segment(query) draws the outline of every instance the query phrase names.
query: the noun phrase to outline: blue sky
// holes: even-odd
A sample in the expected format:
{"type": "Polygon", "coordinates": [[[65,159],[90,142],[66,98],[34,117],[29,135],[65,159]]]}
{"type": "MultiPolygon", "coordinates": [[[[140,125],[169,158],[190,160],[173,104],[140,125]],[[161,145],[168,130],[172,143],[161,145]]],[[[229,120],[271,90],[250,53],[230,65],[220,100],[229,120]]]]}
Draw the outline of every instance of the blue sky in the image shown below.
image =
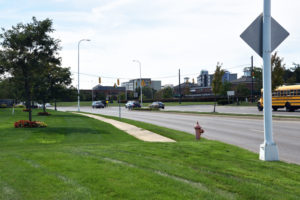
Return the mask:
{"type": "MultiPolygon", "coordinates": [[[[131,78],[139,78],[139,66],[131,60],[138,59],[142,64],[142,76],[146,78],[161,79],[163,84],[176,84],[178,80],[177,76],[179,67],[182,73],[182,77],[187,76],[195,79],[203,68],[213,73],[217,62],[223,63],[223,68],[242,76],[242,71],[245,66],[250,65],[250,58],[253,54],[255,66],[262,66],[262,59],[242,41],[239,36],[256,17],[263,11],[263,0],[150,0],[46,0],[42,1],[34,0],[0,0],[1,26],[7,29],[20,22],[26,23],[31,21],[32,16],[36,16],[39,21],[48,18],[52,19],[56,30],[53,36],[61,40],[62,51],[60,53],[65,67],[71,67],[71,71],[75,74],[73,86],[77,86],[77,44],[80,39],[89,38],[91,42],[82,42],[80,46],[80,72],[87,75],[81,75],[80,82],[80,88],[88,89],[97,84],[98,76],[102,77],[103,85],[113,85],[117,78],[121,78],[121,82],[126,81],[131,78]]],[[[287,67],[292,67],[293,62],[300,63],[299,49],[300,45],[300,30],[298,13],[300,6],[300,2],[296,0],[272,0],[272,15],[279,23],[289,31],[290,35],[277,49],[279,56],[283,57],[287,67]]]]}

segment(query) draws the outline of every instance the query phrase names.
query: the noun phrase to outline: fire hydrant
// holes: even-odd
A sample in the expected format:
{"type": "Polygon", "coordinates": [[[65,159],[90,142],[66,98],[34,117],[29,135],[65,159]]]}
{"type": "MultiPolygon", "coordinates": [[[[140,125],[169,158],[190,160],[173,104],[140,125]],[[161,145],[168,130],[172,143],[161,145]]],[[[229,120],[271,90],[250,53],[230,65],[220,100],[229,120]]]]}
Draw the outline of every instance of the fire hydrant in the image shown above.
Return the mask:
{"type": "Polygon", "coordinates": [[[204,131],[200,125],[199,126],[198,120],[197,122],[194,128],[195,128],[196,141],[197,140],[201,139],[200,138],[202,133],[204,133],[204,131]]]}

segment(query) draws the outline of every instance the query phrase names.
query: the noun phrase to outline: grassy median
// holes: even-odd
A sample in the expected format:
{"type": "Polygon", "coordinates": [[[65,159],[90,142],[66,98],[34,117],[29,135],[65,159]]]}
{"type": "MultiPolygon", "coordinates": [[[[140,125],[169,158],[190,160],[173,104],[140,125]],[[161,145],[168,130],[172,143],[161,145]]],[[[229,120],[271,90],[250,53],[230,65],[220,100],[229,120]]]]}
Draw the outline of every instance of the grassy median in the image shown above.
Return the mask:
{"type": "Polygon", "coordinates": [[[149,143],[140,141],[108,124],[82,116],[66,113],[51,111],[51,116],[38,117],[35,110],[32,118],[49,124],[47,128],[22,129],[13,128],[13,122],[27,118],[27,114],[18,109],[13,117],[10,109],[0,109],[0,199],[297,199],[300,195],[300,166],[281,162],[263,162],[258,160],[258,155],[234,146],[207,140],[195,141],[192,135],[182,132],[130,120],[125,121],[166,136],[175,139],[177,143],[149,143]]]}

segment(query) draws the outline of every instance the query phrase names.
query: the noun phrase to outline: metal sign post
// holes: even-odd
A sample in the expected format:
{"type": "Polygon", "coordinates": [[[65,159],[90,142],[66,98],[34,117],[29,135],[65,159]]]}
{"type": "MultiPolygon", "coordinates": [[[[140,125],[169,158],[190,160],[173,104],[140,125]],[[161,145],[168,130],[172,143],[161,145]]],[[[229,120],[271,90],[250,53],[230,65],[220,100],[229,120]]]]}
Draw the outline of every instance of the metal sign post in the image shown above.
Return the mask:
{"type": "Polygon", "coordinates": [[[275,161],[279,160],[277,146],[273,139],[272,130],[272,102],[271,67],[271,53],[289,34],[282,26],[271,17],[271,0],[264,0],[264,10],[263,14],[256,18],[254,22],[241,34],[241,38],[255,51],[263,58],[263,94],[264,116],[264,143],[260,145],[260,154],[259,159],[267,161],[275,161]]]}
{"type": "Polygon", "coordinates": [[[272,86],[271,77],[271,0],[264,0],[264,4],[263,27],[263,63],[264,67],[263,72],[263,85],[264,117],[264,143],[260,145],[260,157],[259,155],[260,160],[273,161],[279,160],[278,153],[277,144],[273,141],[272,130],[272,89],[271,84],[272,86]]]}

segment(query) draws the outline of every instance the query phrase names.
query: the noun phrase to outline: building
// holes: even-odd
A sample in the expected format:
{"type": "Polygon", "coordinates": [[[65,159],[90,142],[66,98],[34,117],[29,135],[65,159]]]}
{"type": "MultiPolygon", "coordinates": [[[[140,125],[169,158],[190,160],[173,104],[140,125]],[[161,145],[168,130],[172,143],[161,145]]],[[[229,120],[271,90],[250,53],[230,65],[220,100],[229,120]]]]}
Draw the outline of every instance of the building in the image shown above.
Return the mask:
{"type": "Polygon", "coordinates": [[[138,88],[140,87],[141,83],[140,81],[142,81],[143,84],[144,82],[144,86],[142,87],[149,87],[157,91],[161,89],[161,81],[156,80],[152,80],[149,78],[143,78],[141,79],[133,79],[128,82],[123,82],[121,85],[126,88],[127,91],[135,91],[137,87],[138,88]]]}
{"type": "Polygon", "coordinates": [[[126,90],[125,87],[119,87],[107,86],[103,86],[99,84],[95,86],[94,86],[91,91],[93,100],[97,99],[98,96],[104,97],[106,99],[110,99],[115,96],[118,96],[120,94],[125,93],[126,90]]]}
{"type": "MultiPolygon", "coordinates": [[[[197,78],[197,85],[200,87],[206,88],[207,87],[211,87],[214,76],[213,74],[209,74],[207,70],[201,70],[200,74],[197,78]]],[[[237,74],[232,74],[228,71],[225,71],[225,72],[222,78],[222,82],[228,81],[229,82],[230,82],[237,79],[237,74]]]]}
{"type": "Polygon", "coordinates": [[[209,75],[207,70],[201,70],[200,74],[197,78],[197,85],[201,87],[207,87],[211,85],[211,81],[213,81],[209,79],[211,79],[211,76],[209,75]]]}

